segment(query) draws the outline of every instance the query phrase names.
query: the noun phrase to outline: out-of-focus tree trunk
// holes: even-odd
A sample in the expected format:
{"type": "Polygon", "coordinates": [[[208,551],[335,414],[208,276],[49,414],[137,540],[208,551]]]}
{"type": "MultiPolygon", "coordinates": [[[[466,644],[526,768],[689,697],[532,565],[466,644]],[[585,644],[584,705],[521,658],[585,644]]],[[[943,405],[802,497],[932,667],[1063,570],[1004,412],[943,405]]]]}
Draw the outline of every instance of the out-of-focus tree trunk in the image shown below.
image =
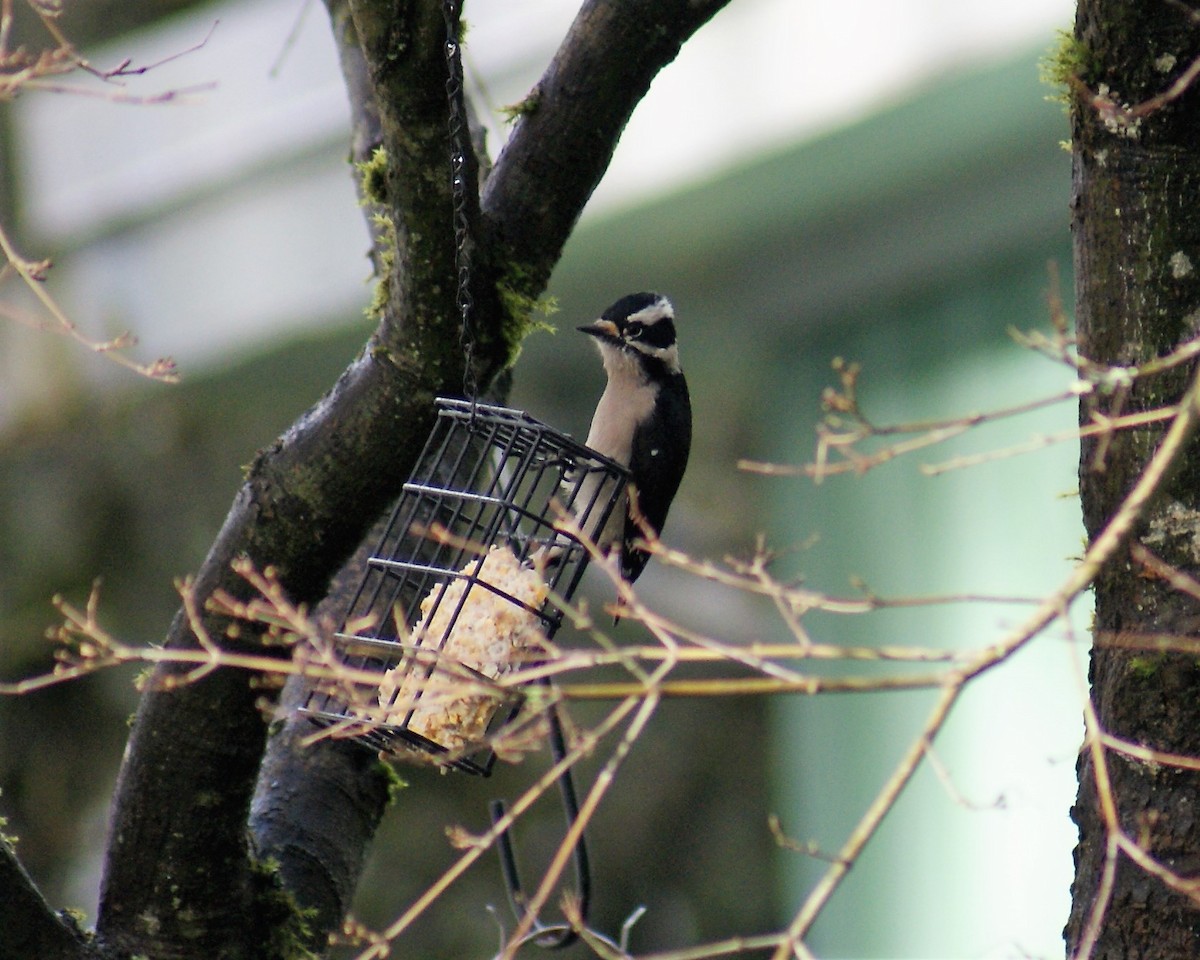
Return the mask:
{"type": "MultiPolygon", "coordinates": [[[[1200,329],[1200,86],[1163,98],[1200,52],[1200,24],[1183,4],[1137,0],[1079,0],[1073,43],[1064,44],[1059,65],[1071,99],[1074,170],[1073,209],[1078,333],[1082,355],[1104,365],[1136,365],[1172,351],[1200,329]]],[[[1174,754],[1200,758],[1200,660],[1191,652],[1156,649],[1149,639],[1164,636],[1195,640],[1200,634],[1200,602],[1173,587],[1138,550],[1139,545],[1184,574],[1200,578],[1200,450],[1192,441],[1128,541],[1095,581],[1095,636],[1090,668],[1091,694],[1100,728],[1115,738],[1174,754]]],[[[1088,749],[1079,758],[1079,796],[1072,814],[1080,830],[1071,916],[1065,932],[1070,954],[1097,957],[1187,957],[1200,955],[1200,914],[1196,900],[1172,888],[1148,861],[1140,864],[1117,844],[1104,808],[1110,796],[1121,833],[1175,876],[1200,876],[1200,770],[1136,759],[1110,748],[1099,765],[1088,749]]],[[[1164,433],[1152,427],[1085,440],[1081,455],[1080,492],[1088,537],[1095,539],[1140,474],[1164,433]]],[[[1194,372],[1190,363],[1126,386],[1117,380],[1083,400],[1081,417],[1162,407],[1178,402],[1194,372]]]]}

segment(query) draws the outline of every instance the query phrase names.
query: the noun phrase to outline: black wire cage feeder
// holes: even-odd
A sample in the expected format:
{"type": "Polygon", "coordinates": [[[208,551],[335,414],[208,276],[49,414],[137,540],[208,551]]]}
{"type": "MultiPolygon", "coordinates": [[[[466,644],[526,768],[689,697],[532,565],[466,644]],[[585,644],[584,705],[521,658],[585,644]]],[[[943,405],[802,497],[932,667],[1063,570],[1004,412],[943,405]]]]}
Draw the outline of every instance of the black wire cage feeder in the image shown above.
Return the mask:
{"type": "Polygon", "coordinates": [[[409,753],[469,773],[489,775],[495,760],[492,739],[520,711],[521,691],[498,682],[506,675],[543,658],[589,561],[588,543],[597,543],[623,496],[628,473],[622,466],[521,411],[467,400],[439,399],[435,426],[373,554],[335,639],[340,660],[360,678],[366,673],[379,677],[377,686],[325,684],[312,687],[302,710],[319,725],[335,726],[372,748],[402,755],[409,753]]]}

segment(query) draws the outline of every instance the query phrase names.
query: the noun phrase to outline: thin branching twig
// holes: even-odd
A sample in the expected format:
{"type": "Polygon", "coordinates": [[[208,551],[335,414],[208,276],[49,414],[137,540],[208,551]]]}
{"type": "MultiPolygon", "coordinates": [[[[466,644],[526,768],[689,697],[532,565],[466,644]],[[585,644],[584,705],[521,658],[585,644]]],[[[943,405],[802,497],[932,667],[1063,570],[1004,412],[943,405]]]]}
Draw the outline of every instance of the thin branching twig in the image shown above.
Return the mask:
{"type": "MultiPolygon", "coordinates": [[[[498,957],[510,960],[537,930],[537,919],[558,886],[574,845],[619,777],[623,761],[667,698],[927,689],[936,695],[921,726],[851,831],[832,854],[785,837],[777,821],[770,826],[781,846],[821,860],[826,866],[784,930],[657,953],[658,960],[693,960],[771,949],[776,959],[812,956],[805,942],[813,926],[920,767],[927,761],[958,803],[966,804],[937,758],[934,745],[965,689],[1063,621],[1072,603],[1122,547],[1200,421],[1200,376],[1197,372],[1180,403],[1148,415],[1093,420],[1092,429],[1109,432],[1169,421],[1158,448],[1116,513],[1056,590],[1041,597],[1001,597],[975,593],[886,599],[861,586],[862,596],[836,597],[776,577],[770,568],[775,557],[761,542],[749,560],[699,561],[666,547],[646,530],[643,545],[661,561],[715,586],[769,604],[791,635],[791,642],[732,644],[651,610],[619,573],[617,561],[582,538],[595,566],[609,578],[620,615],[646,629],[648,640],[619,646],[596,623],[584,605],[553,598],[579,632],[581,647],[564,649],[548,644],[510,674],[486,683],[475,679],[470,692],[500,694],[517,686],[528,693],[520,719],[490,739],[500,758],[515,758],[542,734],[548,710],[563,710],[572,700],[613,701],[602,719],[585,729],[573,729],[566,756],[546,768],[492,827],[478,836],[454,828],[451,841],[462,851],[449,868],[382,931],[352,930],[363,960],[381,960],[414,923],[576,764],[605,750],[600,769],[586,793],[578,817],[542,874],[514,930],[506,934],[498,957]],[[812,611],[857,616],[884,609],[998,601],[1028,607],[1023,620],[992,643],[949,651],[885,642],[875,646],[845,646],[815,641],[805,620],[812,611]],[[891,666],[891,674],[827,677],[820,668],[831,661],[891,666]],[[715,675],[680,676],[683,665],[703,665],[715,675]],[[531,683],[553,678],[552,688],[531,683]]],[[[202,605],[186,580],[179,585],[197,646],[187,649],[140,648],[122,644],[100,626],[95,588],[82,610],[56,600],[64,621],[55,634],[60,660],[49,674],[0,685],[0,693],[17,694],[128,662],[162,664],[151,682],[170,685],[192,682],[218,669],[244,669],[272,675],[304,674],[336,691],[353,712],[343,733],[360,734],[371,722],[370,707],[380,674],[343,664],[331,630],[289,599],[272,573],[239,560],[237,571],[254,590],[249,600],[218,593],[202,605]],[[247,652],[243,630],[252,630],[262,652],[247,652]]],[[[1137,762],[1200,770],[1200,760],[1124,741],[1103,730],[1085,694],[1086,742],[1107,834],[1100,889],[1081,942],[1078,958],[1087,958],[1094,947],[1113,888],[1117,864],[1123,857],[1157,880],[1200,902],[1200,884],[1155,857],[1147,837],[1131,835],[1120,826],[1107,765],[1110,752],[1137,762]]],[[[1147,572],[1189,596],[1200,597],[1200,583],[1133,543],[1130,554],[1147,572]]],[[[566,900],[563,914],[599,956],[626,959],[627,945],[589,929],[566,900]]],[[[1177,366],[1194,347],[1187,344],[1171,355],[1138,367],[1130,376],[1177,366]]],[[[1156,646],[1189,638],[1120,637],[1111,642],[1156,646]]],[[[1088,371],[1094,382],[1115,384],[1109,396],[1120,396],[1122,379],[1088,371]]],[[[1047,350],[1069,349],[1050,338],[1047,350]]]]}

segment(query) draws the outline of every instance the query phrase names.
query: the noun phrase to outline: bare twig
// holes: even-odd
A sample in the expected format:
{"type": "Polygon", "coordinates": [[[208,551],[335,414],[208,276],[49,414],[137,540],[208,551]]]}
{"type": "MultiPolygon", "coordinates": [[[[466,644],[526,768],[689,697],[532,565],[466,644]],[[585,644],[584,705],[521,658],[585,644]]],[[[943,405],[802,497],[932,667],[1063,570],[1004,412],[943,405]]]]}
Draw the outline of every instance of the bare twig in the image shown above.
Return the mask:
{"type": "Polygon", "coordinates": [[[390,945],[419,917],[474,863],[492,846],[500,835],[512,827],[516,820],[555,784],[561,775],[581,758],[592,752],[600,741],[618,727],[637,707],[640,701],[636,698],[630,698],[620,704],[596,727],[580,735],[578,741],[561,760],[553,765],[507,809],[506,814],[497,820],[490,829],[472,840],[462,856],[409,907],[380,934],[379,940],[357,956],[356,960],[382,960],[390,954],[390,945]]]}
{"type": "Polygon", "coordinates": [[[1127,741],[1101,730],[1099,737],[1105,748],[1121,755],[1153,765],[1200,771],[1200,758],[1161,751],[1127,741]]]}
{"type": "Polygon", "coordinates": [[[131,58],[125,58],[109,69],[98,68],[82,56],[56,23],[55,16],[35,0],[28,0],[28,5],[38,17],[54,46],[31,53],[23,49],[11,50],[9,44],[13,20],[11,0],[6,0],[0,8],[0,101],[13,99],[20,91],[29,90],[102,97],[113,102],[151,104],[171,102],[198,90],[211,88],[213,83],[141,96],[49,82],[48,78],[63,76],[77,71],[86,73],[108,85],[123,86],[122,79],[141,75],[206,47],[219,21],[214,21],[205,36],[192,46],[145,65],[133,66],[131,58]]]}
{"type": "Polygon", "coordinates": [[[1100,883],[1084,930],[1072,960],[1089,960],[1099,936],[1114,887],[1119,848],[1120,827],[1105,755],[1100,738],[1100,724],[1090,697],[1085,696],[1084,709],[1086,737],[1085,748],[1090,754],[1098,801],[1107,833],[1104,860],[1100,883]]]}
{"type": "MultiPolygon", "coordinates": [[[[162,690],[199,680],[217,669],[227,668],[277,675],[305,675],[317,681],[373,687],[378,685],[378,673],[348,667],[333,656],[322,630],[293,607],[297,620],[286,621],[287,608],[247,607],[258,621],[274,629],[276,642],[297,648],[297,655],[291,658],[238,652],[222,646],[205,627],[190,578],[176,583],[199,646],[192,648],[169,648],[125,644],[103,627],[99,619],[100,584],[95,582],[82,609],[57,596],[51,601],[64,620],[47,634],[57,645],[54,666],[49,672],[10,682],[0,682],[0,696],[21,696],[109,668],[131,664],[165,664],[188,668],[182,672],[161,675],[156,682],[162,690]]],[[[269,574],[254,575],[264,585],[272,581],[269,574]]]]}
{"type": "MultiPolygon", "coordinates": [[[[659,703],[659,697],[650,695],[640,702],[626,730],[617,743],[612,753],[592,784],[580,807],[579,811],[559,846],[537,889],[529,900],[524,915],[513,933],[508,947],[502,955],[502,960],[514,960],[517,948],[536,922],[538,916],[567,866],[584,830],[595,814],[601,800],[611,787],[618,771],[636,740],[640,737],[659,703]]],[[[671,669],[671,664],[665,662],[659,671],[664,674],[671,669]]],[[[633,697],[625,702],[637,702],[633,697]]]]}
{"type": "Polygon", "coordinates": [[[826,388],[822,401],[827,417],[817,427],[817,446],[813,462],[801,465],[776,464],[752,460],[739,460],[739,469],[768,476],[809,476],[817,484],[827,477],[851,473],[860,475],[904,455],[948,441],[982,425],[1008,419],[1092,394],[1112,397],[1111,408],[1106,414],[1093,409],[1090,424],[1048,436],[1036,436],[1025,442],[999,450],[957,457],[939,464],[921,466],[922,473],[935,474],[1038,450],[1053,444],[1097,435],[1101,438],[1094,455],[1094,465],[1102,465],[1113,435],[1118,431],[1148,426],[1174,417],[1177,408],[1169,407],[1122,416],[1121,411],[1133,383],[1190,363],[1200,356],[1200,338],[1191,339],[1168,353],[1134,366],[1103,366],[1079,354],[1073,339],[1068,334],[1067,319],[1060,299],[1053,291],[1049,298],[1053,333],[1009,331],[1019,344],[1071,368],[1078,377],[1067,390],[990,411],[970,413],[958,417],[880,425],[871,421],[861,407],[856,390],[862,369],[839,358],[832,364],[840,380],[840,388],[826,388]],[[867,440],[904,436],[867,452],[858,447],[867,440]]]}
{"type": "Polygon", "coordinates": [[[787,960],[803,942],[813,923],[871,838],[875,835],[881,822],[908,784],[926,753],[926,747],[942,728],[962,688],[965,677],[959,676],[946,684],[921,730],[881,790],[877,795],[787,928],[773,955],[773,960],[787,960]]]}
{"type": "Polygon", "coordinates": [[[128,358],[123,352],[136,344],[136,340],[127,332],[107,341],[94,341],[83,334],[45,289],[44,282],[51,263],[47,260],[39,261],[27,260],[19,255],[5,232],[0,228],[0,249],[11,268],[39,302],[52,323],[48,328],[68,336],[88,349],[148,378],[171,383],[179,381],[174,362],[169,358],[161,358],[149,364],[142,364],[128,358]]]}
{"type": "Polygon", "coordinates": [[[1000,449],[956,457],[938,464],[924,464],[919,468],[924,475],[933,476],[954,470],[1030,453],[1059,443],[1076,441],[1088,437],[1102,435],[1109,438],[1117,431],[1142,427],[1172,419],[1178,411],[1178,407],[1164,407],[1138,413],[1111,417],[1092,410],[1091,417],[1094,422],[1084,427],[1071,429],[1054,434],[1036,436],[1023,443],[1000,449]]]}
{"type": "Polygon", "coordinates": [[[219,19],[215,19],[202,39],[191,46],[163,57],[148,64],[134,67],[130,58],[124,59],[114,67],[107,70],[97,71],[89,64],[85,69],[96,73],[101,79],[108,80],[125,77],[142,75],[155,69],[199,51],[208,45],[220,22],[219,19]]]}
{"type": "Polygon", "coordinates": [[[800,842],[787,835],[778,816],[772,813],[768,818],[768,827],[777,845],[782,848],[809,857],[827,862],[836,861],[836,856],[826,853],[813,841],[800,842]]]}
{"type": "Polygon", "coordinates": [[[1135,541],[1130,544],[1130,552],[1134,561],[1141,564],[1148,572],[1164,580],[1171,588],[1196,600],[1200,600],[1200,582],[1183,571],[1159,558],[1141,543],[1135,541]]]}
{"type": "MultiPolygon", "coordinates": [[[[1085,589],[1128,537],[1138,519],[1200,422],[1200,371],[1196,372],[1179,405],[1179,410],[1164,439],[1113,517],[1092,543],[1084,557],[1054,594],[1049,595],[1029,618],[998,643],[982,652],[973,663],[947,678],[941,694],[919,734],[839,852],[838,857],[815,886],[789,926],[787,936],[774,953],[774,960],[785,960],[795,945],[802,943],[809,929],[911,778],[937,733],[942,729],[954,703],[968,681],[1002,663],[1066,612],[1073,599],[1085,589]]],[[[1113,806],[1111,790],[1105,790],[1107,775],[1099,739],[1095,738],[1097,782],[1102,804],[1113,806]]],[[[1119,845],[1110,832],[1111,857],[1105,868],[1115,870],[1112,860],[1119,845]]],[[[1111,823],[1116,823],[1115,807],[1111,823]]],[[[1094,943],[1094,936],[1084,942],[1094,943]]]]}

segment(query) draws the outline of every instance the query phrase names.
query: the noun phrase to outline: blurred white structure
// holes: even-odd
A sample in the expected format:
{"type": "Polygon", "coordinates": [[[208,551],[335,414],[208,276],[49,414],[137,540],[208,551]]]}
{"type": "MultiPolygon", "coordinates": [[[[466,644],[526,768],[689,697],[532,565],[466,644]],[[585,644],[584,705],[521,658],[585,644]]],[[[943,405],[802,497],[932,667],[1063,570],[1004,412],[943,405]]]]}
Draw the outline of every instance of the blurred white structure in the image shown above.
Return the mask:
{"type": "MultiPolygon", "coordinates": [[[[193,91],[179,101],[149,106],[99,102],[93,97],[27,95],[18,103],[26,222],[58,261],[54,284],[74,318],[98,336],[132,328],[141,339],[143,356],[172,354],[187,373],[229,351],[339,317],[351,317],[365,299],[367,241],[345,163],[348,109],[323,6],[315,0],[225,0],[89,55],[102,66],[131,57],[136,67],[172,58],[128,83],[127,93],[147,97],[166,90],[193,91]]],[[[781,0],[735,0],[694,38],[660,77],[630,123],[590,213],[680,187],[765,150],[780,147],[897,98],[950,66],[1003,55],[1068,22],[1069,1],[1019,0],[1004,4],[934,0],[868,0],[838,5],[781,0]]],[[[490,119],[492,151],[498,152],[505,130],[497,108],[525,97],[569,24],[577,5],[567,0],[479,0],[468,7],[470,86],[490,119]]],[[[0,392],[0,420],[19,403],[9,385],[0,392]]]]}

